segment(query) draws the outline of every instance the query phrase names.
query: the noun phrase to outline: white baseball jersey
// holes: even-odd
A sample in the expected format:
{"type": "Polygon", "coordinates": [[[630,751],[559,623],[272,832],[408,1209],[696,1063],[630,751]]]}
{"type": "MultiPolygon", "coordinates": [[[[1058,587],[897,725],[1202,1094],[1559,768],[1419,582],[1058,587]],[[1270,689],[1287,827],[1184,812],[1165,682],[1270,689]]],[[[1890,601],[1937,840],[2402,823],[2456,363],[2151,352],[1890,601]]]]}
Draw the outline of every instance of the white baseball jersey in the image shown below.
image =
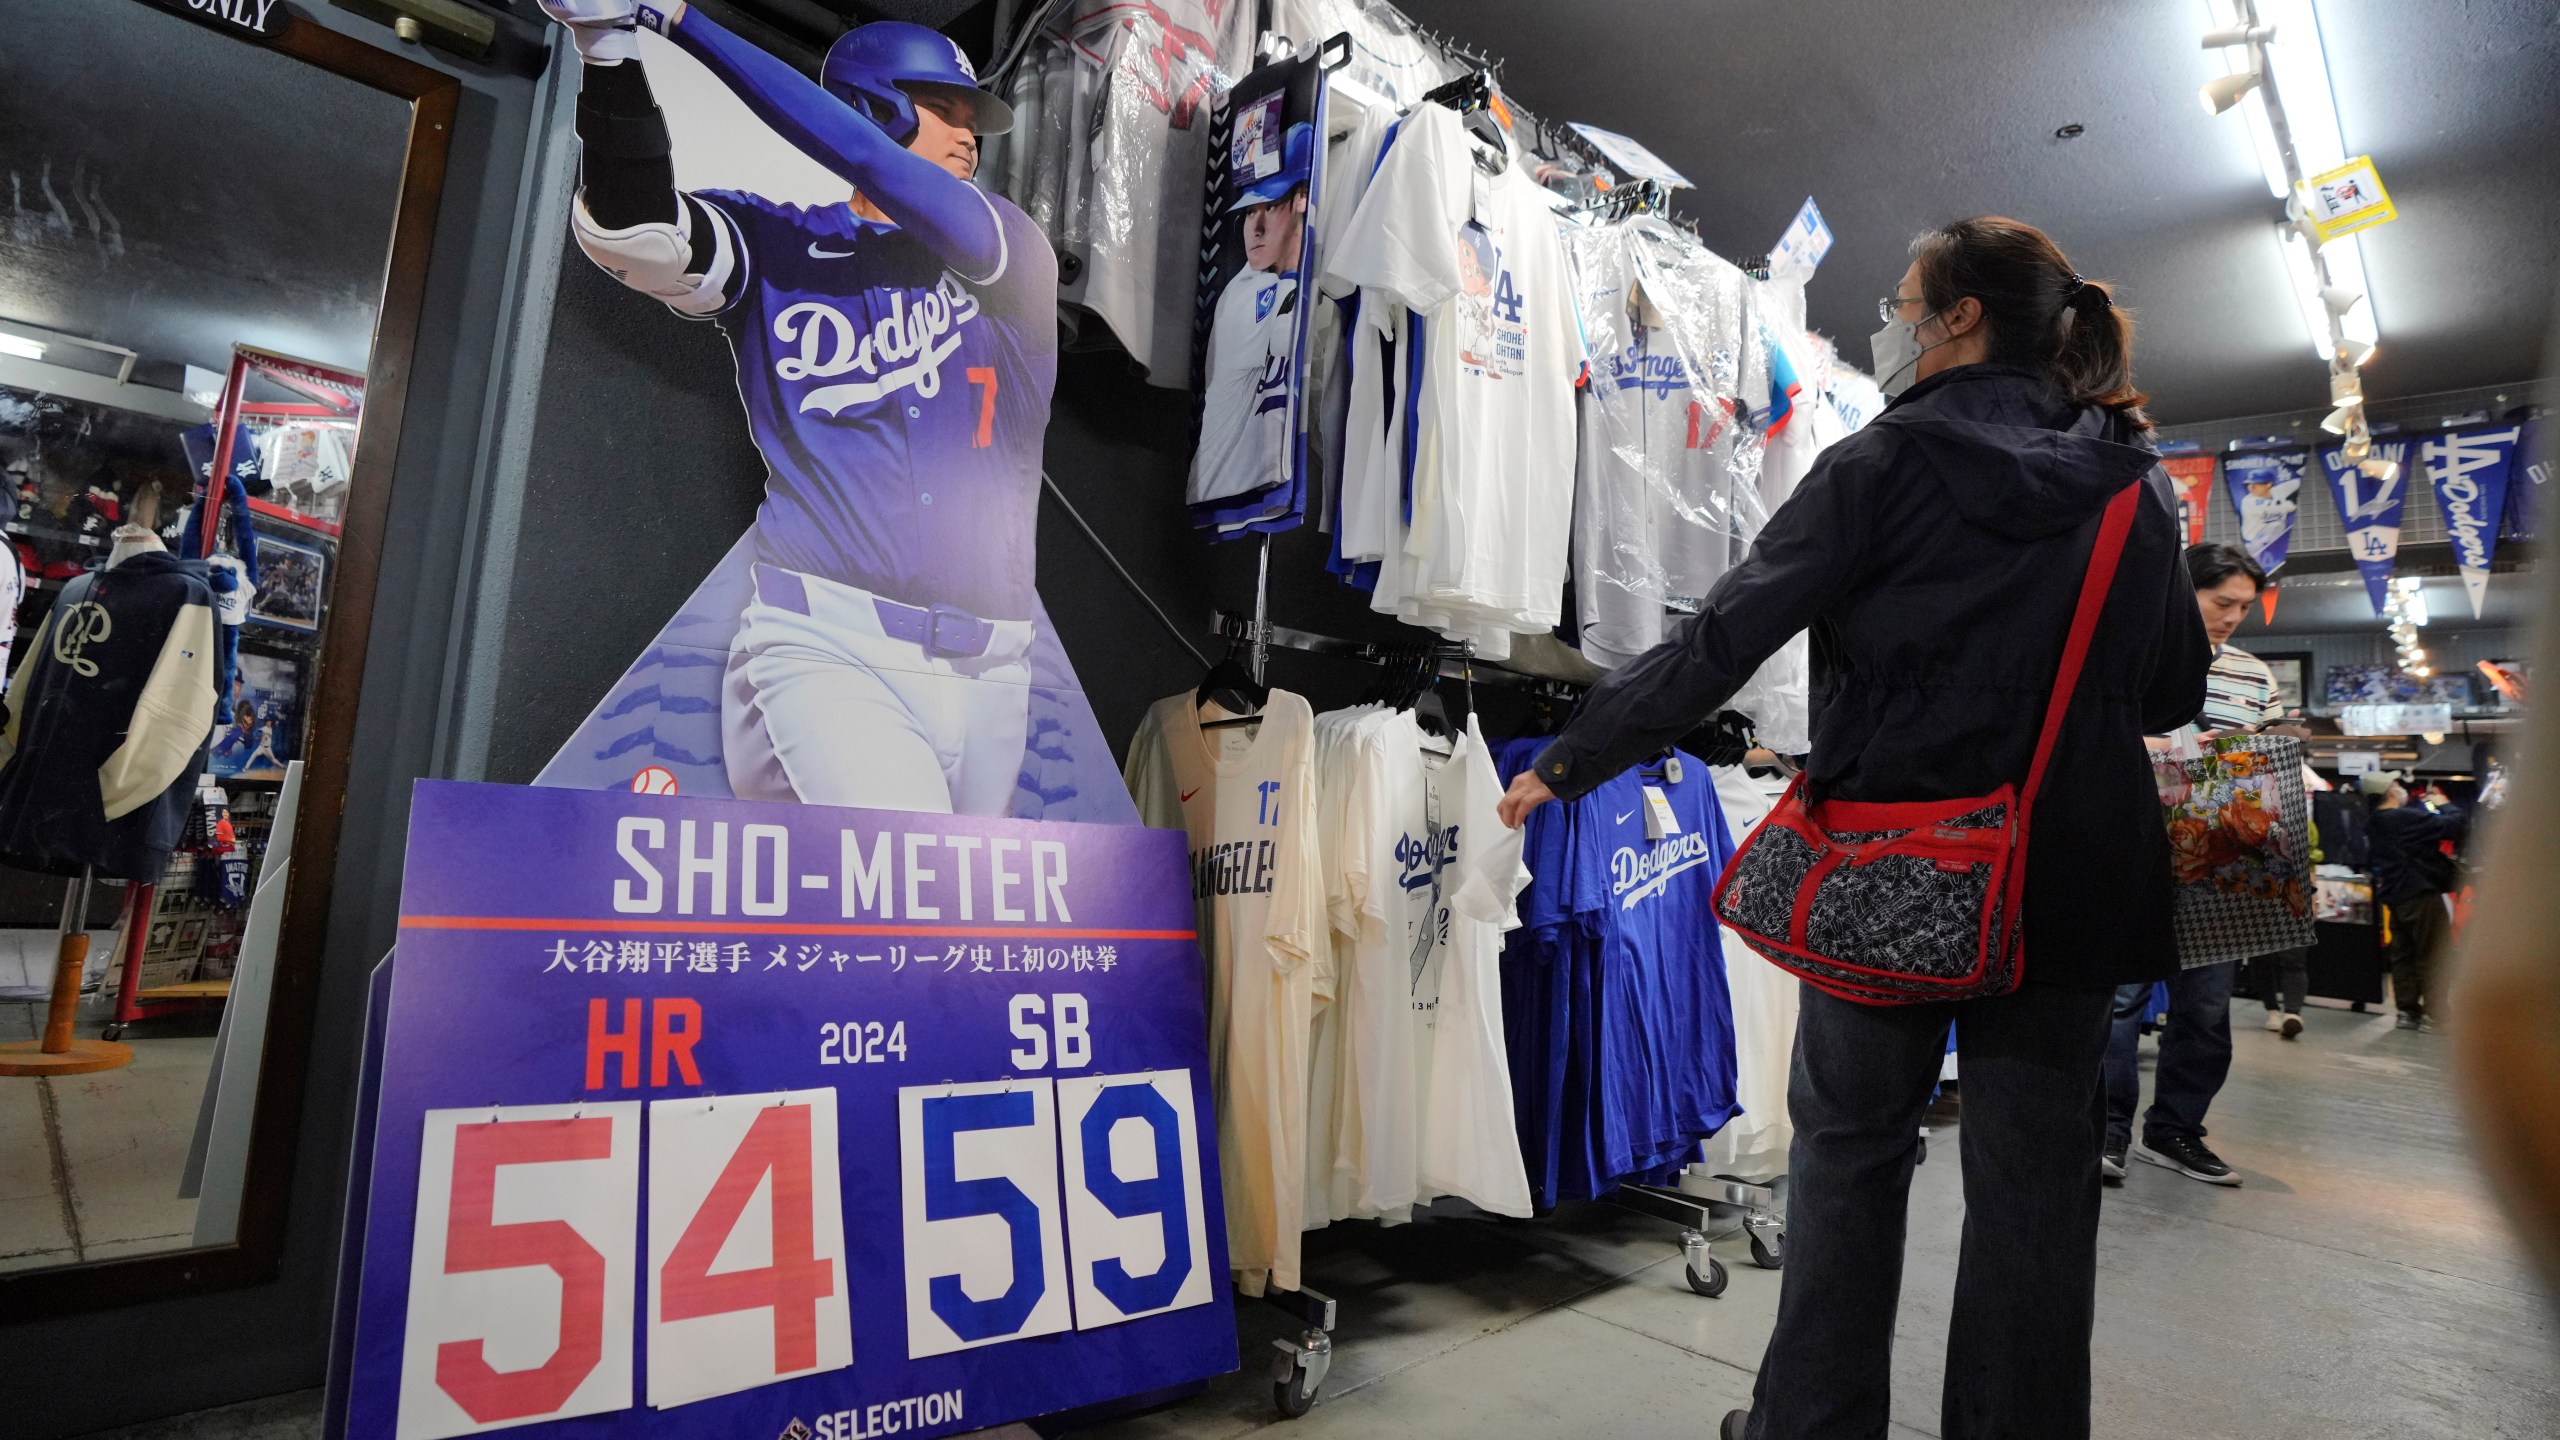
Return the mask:
{"type": "Polygon", "coordinates": [[[1622,663],[1661,641],[1666,600],[1699,598],[1721,577],[1744,542],[1736,469],[1756,467],[1756,440],[1746,456],[1738,395],[1742,273],[1683,234],[1649,217],[1566,233],[1592,367],[1583,398],[1575,503],[1575,565],[1580,644],[1585,657],[1604,667],[1622,663]]]}
{"type": "Polygon", "coordinates": [[[1296,275],[1242,269],[1229,281],[1218,302],[1211,331],[1201,433],[1186,491],[1186,503],[1195,505],[1240,496],[1286,482],[1292,441],[1289,408],[1294,370],[1300,295],[1296,275]]]}
{"type": "Polygon", "coordinates": [[[1424,318],[1419,383],[1400,387],[1412,456],[1405,543],[1385,554],[1373,606],[1463,637],[1492,641],[1509,631],[1541,632],[1555,624],[1566,569],[1574,446],[1573,386],[1585,359],[1562,242],[1544,192],[1506,150],[1498,155],[1468,135],[1454,111],[1427,103],[1406,116],[1328,268],[1329,276],[1364,290],[1364,299],[1391,299],[1424,318]]]}
{"type": "Polygon", "coordinates": [[[1514,1123],[1499,1000],[1499,935],[1511,925],[1516,895],[1528,882],[1519,832],[1502,825],[1494,811],[1502,790],[1475,724],[1444,756],[1407,712],[1362,728],[1340,761],[1348,772],[1338,852],[1331,858],[1356,935],[1337,980],[1336,1215],[1399,1223],[1438,1194],[1456,1194],[1497,1213],[1527,1215],[1531,1200],[1514,1123]]]}
{"type": "Polygon", "coordinates": [[[1231,1269],[1245,1294],[1260,1294],[1266,1284],[1297,1290],[1305,1183],[1310,1027],[1313,1006],[1333,991],[1312,771],[1313,712],[1302,697],[1274,689],[1254,726],[1207,731],[1190,693],[1169,697],[1153,707],[1132,744],[1125,776],[1144,823],[1184,830],[1189,839],[1200,940],[1209,968],[1211,1062],[1231,1269]]]}

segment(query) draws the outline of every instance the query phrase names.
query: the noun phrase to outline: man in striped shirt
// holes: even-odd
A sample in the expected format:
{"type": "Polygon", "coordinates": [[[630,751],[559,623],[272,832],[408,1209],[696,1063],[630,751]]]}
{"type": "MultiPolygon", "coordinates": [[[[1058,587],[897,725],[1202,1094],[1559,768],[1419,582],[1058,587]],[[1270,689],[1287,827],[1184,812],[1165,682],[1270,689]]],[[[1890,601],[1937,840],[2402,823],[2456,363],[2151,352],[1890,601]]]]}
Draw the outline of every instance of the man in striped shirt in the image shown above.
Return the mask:
{"type": "MultiPolygon", "coordinates": [[[[2122,1183],[2127,1154],[2214,1185],[2237,1186],[2241,1178],[2204,1143],[2204,1116],[2228,1074],[2232,1053],[2229,1007],[2239,962],[2225,961],[2185,967],[2169,981],[2168,1024],[2162,1035],[2152,1106],[2144,1118],[2144,1139],[2139,1148],[2130,1145],[2140,1083],[2137,1061],[2140,1023],[2152,989],[2148,983],[2120,987],[2106,1060],[2107,1130],[2101,1165],[2107,1184],[2122,1183]]],[[[2285,717],[2272,674],[2259,659],[2229,643],[2264,588],[2265,572],[2243,549],[2223,544],[2201,544],[2188,549],[2186,558],[2208,639],[2215,648],[2204,707],[2191,731],[2200,737],[2273,727],[2298,735],[2306,732],[2275,725],[2285,717]]],[[[2294,950],[2252,961],[2266,994],[2269,1029],[2291,1040],[2302,1031],[2300,1012],[2307,975],[2307,950],[2294,950]],[[2276,1005],[2279,973],[2286,1006],[2276,1005]]]]}

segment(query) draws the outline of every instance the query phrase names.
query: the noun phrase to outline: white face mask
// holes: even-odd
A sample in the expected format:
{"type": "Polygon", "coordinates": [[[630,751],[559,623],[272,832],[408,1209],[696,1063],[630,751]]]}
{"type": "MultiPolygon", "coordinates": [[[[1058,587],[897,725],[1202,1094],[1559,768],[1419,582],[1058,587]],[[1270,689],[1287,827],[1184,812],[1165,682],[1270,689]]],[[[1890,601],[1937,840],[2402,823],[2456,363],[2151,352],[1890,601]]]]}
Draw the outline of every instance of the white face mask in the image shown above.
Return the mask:
{"type": "Polygon", "coordinates": [[[1936,347],[1922,345],[1916,338],[1917,326],[1937,317],[1934,312],[1919,322],[1889,321],[1871,337],[1874,374],[1879,388],[1887,397],[1899,397],[1916,379],[1916,366],[1927,350],[1936,347]]]}

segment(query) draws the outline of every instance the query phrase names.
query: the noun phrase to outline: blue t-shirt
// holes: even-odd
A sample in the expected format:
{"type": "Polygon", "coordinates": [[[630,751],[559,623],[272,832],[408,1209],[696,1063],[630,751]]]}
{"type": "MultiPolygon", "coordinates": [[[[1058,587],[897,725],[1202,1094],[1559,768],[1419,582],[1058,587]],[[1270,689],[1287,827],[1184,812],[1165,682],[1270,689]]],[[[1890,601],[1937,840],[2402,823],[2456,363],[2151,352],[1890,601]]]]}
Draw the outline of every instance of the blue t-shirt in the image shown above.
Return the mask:
{"type": "MultiPolygon", "coordinates": [[[[1733,848],[1704,763],[1683,755],[1679,783],[1639,769],[1615,778],[1579,801],[1543,806],[1531,819],[1524,850],[1534,877],[1505,957],[1505,1019],[1511,1045],[1516,1106],[1532,1184],[1542,1203],[1601,1194],[1627,1179],[1666,1178],[1693,1156],[1695,1145],[1738,1114],[1730,998],[1709,897],[1733,848]],[[1647,840],[1644,791],[1660,788],[1680,829],[1658,841],[1647,840]]],[[[1513,774],[1533,760],[1539,741],[1504,748],[1498,768],[1513,774]]]]}

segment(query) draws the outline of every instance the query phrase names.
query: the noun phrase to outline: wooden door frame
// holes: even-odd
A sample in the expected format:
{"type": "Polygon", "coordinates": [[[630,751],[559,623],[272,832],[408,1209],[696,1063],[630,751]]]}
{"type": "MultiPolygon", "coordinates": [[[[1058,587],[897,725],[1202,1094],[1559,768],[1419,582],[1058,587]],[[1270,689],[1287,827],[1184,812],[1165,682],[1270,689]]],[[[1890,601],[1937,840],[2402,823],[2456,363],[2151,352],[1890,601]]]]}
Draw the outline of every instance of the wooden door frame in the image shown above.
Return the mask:
{"type": "Polygon", "coordinates": [[[267,49],[403,99],[412,113],[385,274],[366,374],[365,402],[335,565],[336,575],[313,684],[314,701],[294,849],[282,918],[237,1229],[231,1243],[0,1275],[0,1326],[262,1283],[277,1277],[282,1256],[340,848],[342,818],[370,629],[429,269],[461,87],[460,79],[295,15],[267,49]]]}

